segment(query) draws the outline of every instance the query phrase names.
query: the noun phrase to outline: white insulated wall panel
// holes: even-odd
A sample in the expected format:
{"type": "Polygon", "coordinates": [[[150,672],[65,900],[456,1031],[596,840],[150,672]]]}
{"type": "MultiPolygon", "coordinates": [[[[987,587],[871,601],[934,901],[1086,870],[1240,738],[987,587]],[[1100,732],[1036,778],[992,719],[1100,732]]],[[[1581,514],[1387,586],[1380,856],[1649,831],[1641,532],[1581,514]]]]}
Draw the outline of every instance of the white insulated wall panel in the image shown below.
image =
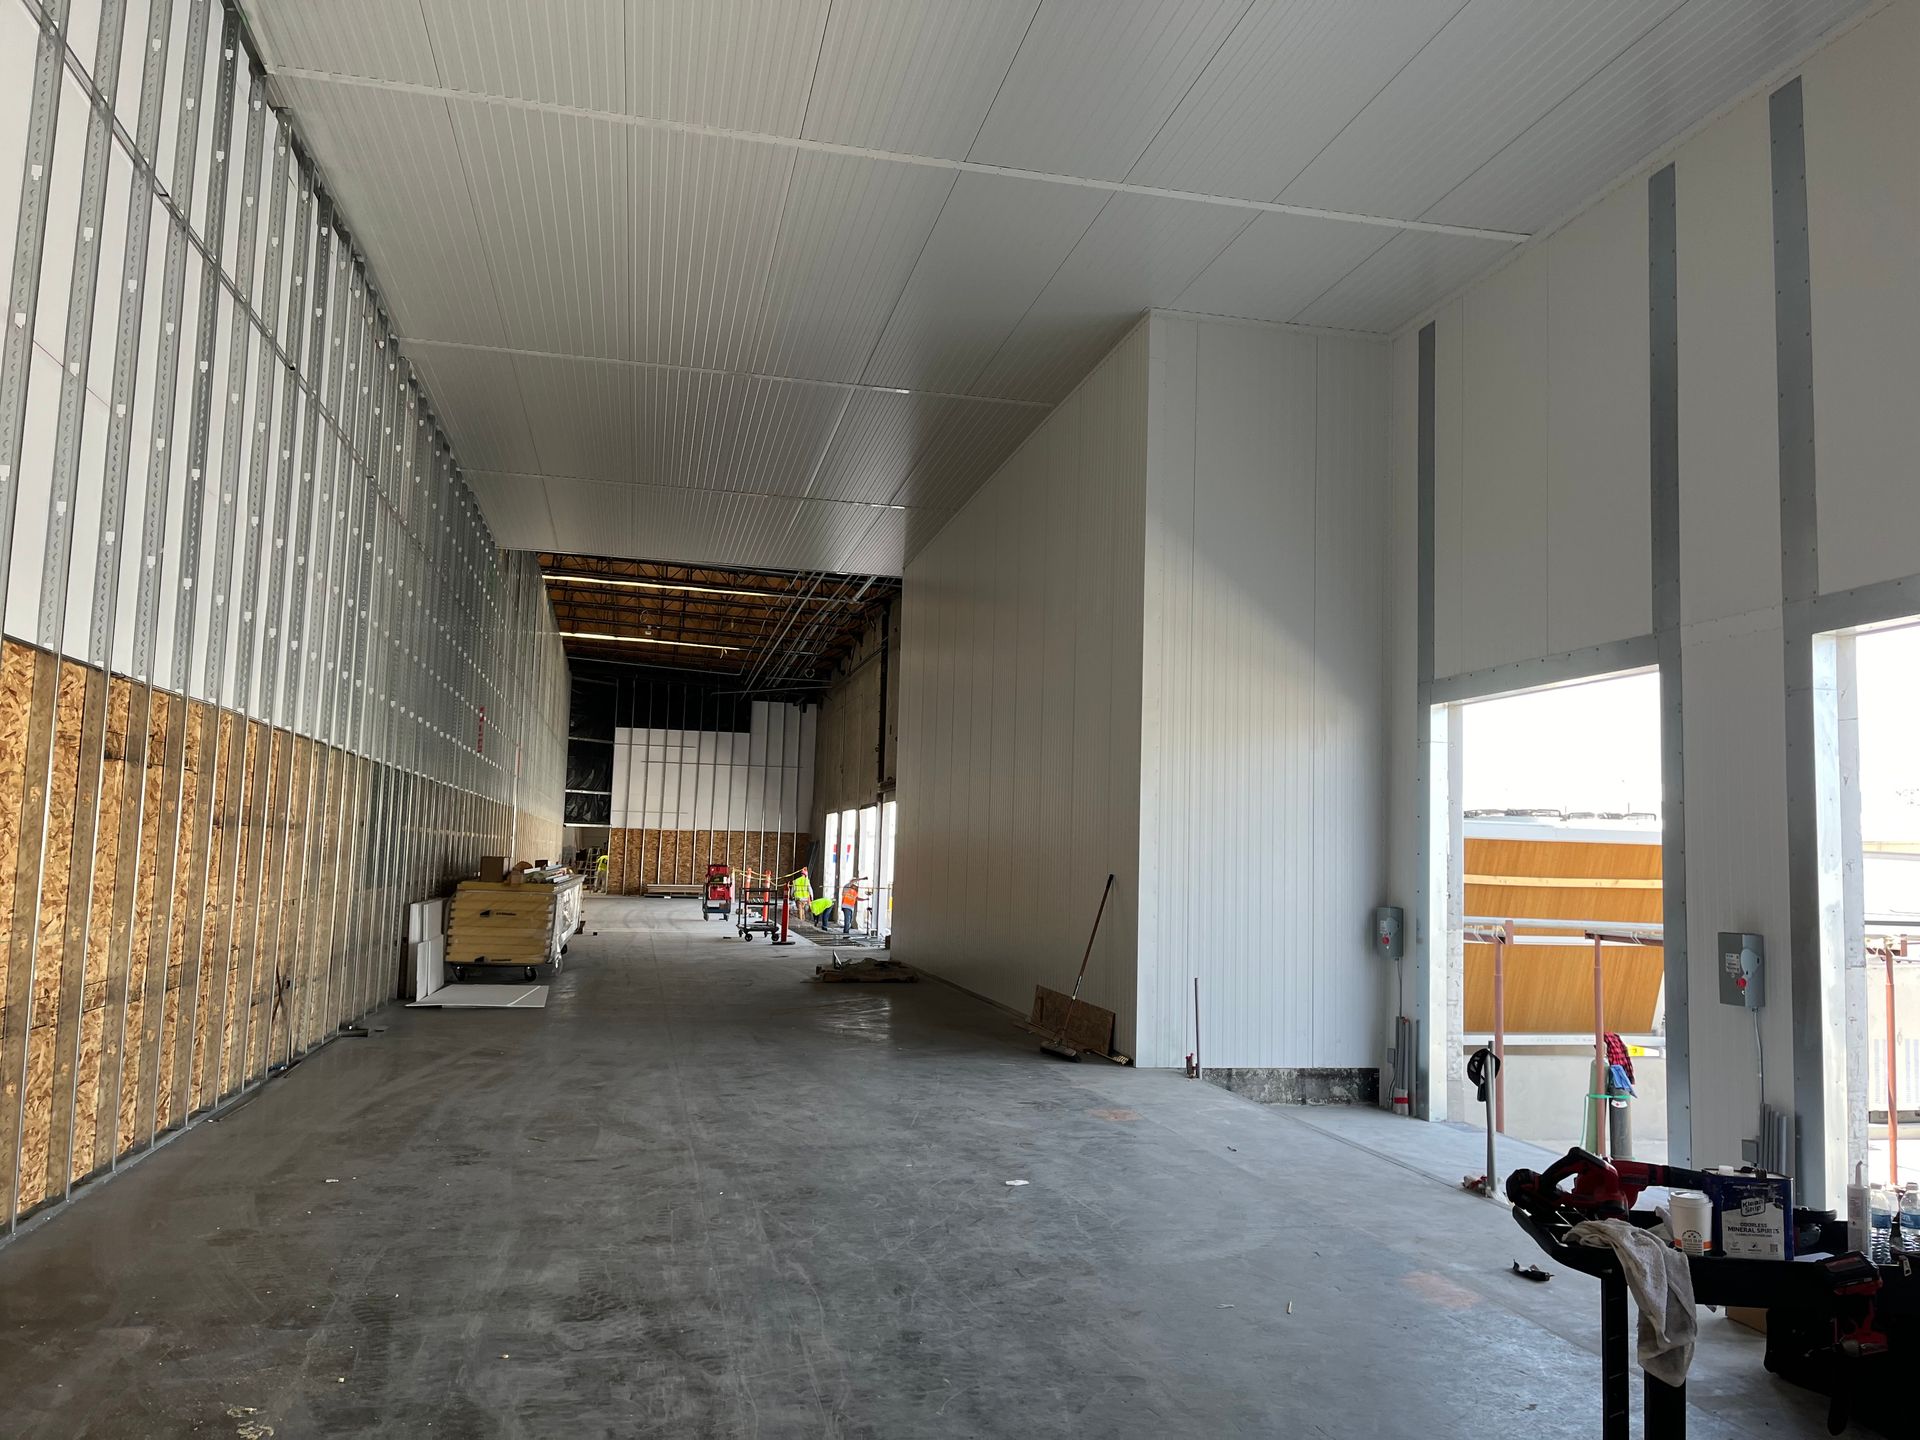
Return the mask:
{"type": "Polygon", "coordinates": [[[612,818],[614,828],[777,830],[791,832],[802,829],[811,804],[814,712],[793,706],[754,701],[748,733],[624,727],[615,730],[612,818]]]}
{"type": "Polygon", "coordinates": [[[1192,978],[1200,979],[1203,1059],[1211,1066],[1374,1066],[1382,979],[1367,950],[1365,925],[1384,877],[1382,532],[1386,491],[1385,346],[1269,328],[1156,316],[1153,322],[1153,437],[1145,543],[1148,653],[1143,679],[1141,855],[1144,891],[1139,1064],[1174,1066],[1192,1046],[1192,978]]]}
{"type": "Polygon", "coordinates": [[[1770,168],[1767,101],[1756,96],[1684,145],[1675,156],[1679,317],[1679,404],[1681,595],[1683,624],[1692,625],[1777,606],[1780,601],[1780,515],[1770,168]]]}
{"type": "Polygon", "coordinates": [[[1703,1165],[1741,1162],[1740,1140],[1756,1133],[1758,1109],[1754,1027],[1749,1011],[1718,1003],[1717,932],[1750,931],[1766,936],[1774,974],[1761,1015],[1768,1070],[1767,1101],[1784,1109],[1792,1106],[1792,997],[1788,971],[1791,932],[1788,901],[1783,633],[1778,614],[1761,612],[1689,631],[1682,646],[1685,677],[1686,821],[1693,1159],[1703,1165]]]}
{"type": "Polygon", "coordinates": [[[1920,351],[1920,167],[1913,161],[1920,130],[1920,5],[1902,3],[1854,30],[1808,63],[1803,80],[1815,389],[1815,426],[1820,590],[1831,592],[1920,572],[1920,351]]]}
{"type": "MultiPolygon", "coordinates": [[[[1437,678],[1452,675],[1469,668],[1463,661],[1464,522],[1463,431],[1463,307],[1457,299],[1442,308],[1434,318],[1434,572],[1434,673],[1437,678]]],[[[1416,368],[1413,397],[1416,427],[1418,397],[1416,368]]]]}
{"type": "Polygon", "coordinates": [[[1462,441],[1461,668],[1470,672],[1551,652],[1548,642],[1547,470],[1548,390],[1547,318],[1548,276],[1546,250],[1535,247],[1463,298],[1462,381],[1462,441]]]}
{"type": "Polygon", "coordinates": [[[1036,982],[1067,990],[1108,871],[1117,879],[1082,994],[1119,1015],[1119,1045],[1133,1045],[1137,896],[1139,702],[1142,665],[1140,531],[1146,458],[1146,326],[1119,344],[907,567],[902,616],[897,949],[903,959],[1025,1014],[1036,982]]]}
{"type": "Polygon", "coordinates": [[[1648,213],[1646,185],[1629,183],[1567,226],[1546,246],[1548,423],[1547,653],[1558,653],[1647,633],[1652,629],[1648,299],[1648,213]]]}

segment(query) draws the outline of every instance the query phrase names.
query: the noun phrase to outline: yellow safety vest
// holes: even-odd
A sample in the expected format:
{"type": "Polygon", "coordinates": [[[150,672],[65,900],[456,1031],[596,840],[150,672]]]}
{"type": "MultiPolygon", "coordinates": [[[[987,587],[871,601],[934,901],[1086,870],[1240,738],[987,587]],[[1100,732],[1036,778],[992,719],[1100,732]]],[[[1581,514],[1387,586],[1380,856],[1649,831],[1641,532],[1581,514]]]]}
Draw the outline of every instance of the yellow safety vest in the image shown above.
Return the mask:
{"type": "Polygon", "coordinates": [[[796,902],[807,903],[811,901],[812,893],[810,877],[807,873],[803,872],[794,877],[792,884],[792,897],[796,902]]]}

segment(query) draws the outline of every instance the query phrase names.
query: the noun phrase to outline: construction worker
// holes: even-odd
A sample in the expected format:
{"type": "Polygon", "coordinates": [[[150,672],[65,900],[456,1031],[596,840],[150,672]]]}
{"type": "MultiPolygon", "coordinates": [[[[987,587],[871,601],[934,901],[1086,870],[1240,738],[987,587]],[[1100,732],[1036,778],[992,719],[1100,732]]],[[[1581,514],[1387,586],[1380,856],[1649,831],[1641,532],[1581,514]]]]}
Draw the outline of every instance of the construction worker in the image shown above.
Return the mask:
{"type": "Polygon", "coordinates": [[[840,900],[840,912],[843,936],[850,936],[856,918],[859,900],[859,881],[851,877],[841,889],[840,900]]]}
{"type": "Polygon", "coordinates": [[[795,912],[800,915],[810,914],[813,896],[810,875],[807,870],[803,869],[794,874],[791,883],[791,896],[795,912]]]}

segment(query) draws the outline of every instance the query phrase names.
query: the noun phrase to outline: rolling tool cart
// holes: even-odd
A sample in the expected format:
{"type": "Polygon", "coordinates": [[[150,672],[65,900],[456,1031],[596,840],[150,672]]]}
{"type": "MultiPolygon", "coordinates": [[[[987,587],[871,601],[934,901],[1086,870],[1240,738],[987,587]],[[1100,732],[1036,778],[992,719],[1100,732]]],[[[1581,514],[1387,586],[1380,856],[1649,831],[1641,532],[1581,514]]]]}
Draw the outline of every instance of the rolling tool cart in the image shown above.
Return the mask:
{"type": "Polygon", "coordinates": [[[772,943],[779,945],[792,944],[788,937],[789,889],[770,875],[757,876],[748,871],[743,878],[743,885],[737,910],[736,928],[743,941],[751,942],[755,934],[766,934],[772,943]]]}
{"type": "MultiPolygon", "coordinates": [[[[1878,1264],[1858,1252],[1845,1253],[1846,1226],[1829,1212],[1797,1210],[1787,1216],[1788,1237],[1797,1241],[1800,1259],[1763,1259],[1715,1253],[1687,1256],[1696,1304],[1753,1307],[1767,1311],[1766,1369],[1830,1397],[1829,1431],[1839,1435],[1856,1414],[1868,1424],[1890,1426],[1896,1414],[1912,1415],[1900,1368],[1920,1353],[1920,1279],[1899,1262],[1878,1264]]],[[[1744,1178],[1625,1160],[1610,1162],[1576,1147],[1542,1173],[1518,1170],[1507,1180],[1515,1220],[1554,1261],[1601,1281],[1603,1440],[1629,1440],[1628,1380],[1631,1346],[1626,1279],[1614,1251],[1573,1242],[1567,1233],[1583,1220],[1618,1219],[1645,1230],[1660,1222],[1654,1211],[1632,1208],[1644,1189],[1655,1186],[1707,1191],[1744,1178]]],[[[1686,1435],[1685,1386],[1671,1386],[1649,1374],[1644,1376],[1645,1440],[1675,1440],[1686,1435]]]]}
{"type": "Polygon", "coordinates": [[[724,918],[730,915],[732,910],[733,888],[730,865],[716,862],[707,866],[701,910],[703,921],[713,915],[718,915],[724,918]]]}

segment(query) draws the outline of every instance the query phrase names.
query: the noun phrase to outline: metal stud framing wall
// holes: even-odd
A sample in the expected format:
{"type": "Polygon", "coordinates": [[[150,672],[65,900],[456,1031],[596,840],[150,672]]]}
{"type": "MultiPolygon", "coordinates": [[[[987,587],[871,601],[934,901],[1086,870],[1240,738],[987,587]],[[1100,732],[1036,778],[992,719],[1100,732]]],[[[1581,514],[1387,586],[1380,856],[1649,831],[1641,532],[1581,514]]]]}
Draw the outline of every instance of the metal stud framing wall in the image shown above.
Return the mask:
{"type": "MultiPolygon", "coordinates": [[[[1896,0],[1618,186],[1570,223],[1431,316],[1432,461],[1423,478],[1419,438],[1420,325],[1394,342],[1392,441],[1393,864],[1397,897],[1419,891],[1418,632],[1431,626],[1434,700],[1451,701],[1658,663],[1663,681],[1668,876],[1684,875],[1683,905],[1669,910],[1667,1021],[1674,1057],[1686,1056],[1693,1083],[1670,1088],[1672,1153],[1704,1163],[1737,1162],[1758,1112],[1753,1029],[1744,1011],[1715,1003],[1716,931],[1764,933],[1774,974],[1761,1020],[1767,1060],[1766,1103],[1799,1119],[1798,1193],[1830,1201],[1852,1161],[1838,1108],[1845,1059],[1842,970],[1821,935],[1829,841],[1816,808],[1837,681],[1820,660],[1823,633],[1920,614],[1920,412],[1911,401],[1920,390],[1920,173],[1910,159],[1920,136],[1920,2],[1896,0]],[[1423,596],[1415,526],[1424,482],[1433,515],[1433,567],[1423,596]]],[[[1416,951],[1445,942],[1416,932],[1416,951]]]]}
{"type": "Polygon", "coordinates": [[[497,551],[347,231],[286,121],[272,110],[237,12],[212,0],[0,0],[0,273],[8,284],[0,358],[0,578],[7,632],[0,677],[0,1203],[8,1228],[252,1086],[396,991],[402,903],[436,890],[486,852],[558,851],[567,669],[536,567],[497,551]]]}

